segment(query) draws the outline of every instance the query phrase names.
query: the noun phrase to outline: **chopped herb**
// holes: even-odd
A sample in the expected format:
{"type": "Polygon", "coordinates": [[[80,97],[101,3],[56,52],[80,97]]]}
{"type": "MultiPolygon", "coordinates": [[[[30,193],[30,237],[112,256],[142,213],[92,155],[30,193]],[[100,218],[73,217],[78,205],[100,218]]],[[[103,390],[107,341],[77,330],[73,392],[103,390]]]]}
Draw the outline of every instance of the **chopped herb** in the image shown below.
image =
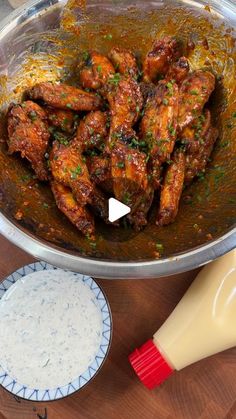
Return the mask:
{"type": "Polygon", "coordinates": [[[65,126],[69,124],[69,119],[65,117],[62,122],[62,126],[65,127],[67,127],[65,126]]]}
{"type": "Polygon", "coordinates": [[[28,115],[29,115],[29,117],[31,120],[33,122],[37,120],[37,113],[34,111],[30,111],[28,115]]]}
{"type": "Polygon", "coordinates": [[[194,224],[193,227],[194,229],[198,230],[199,228],[198,224],[194,224]]]}
{"type": "Polygon", "coordinates": [[[146,147],[147,145],[145,141],[143,140],[139,142],[140,147],[146,147]]]}
{"type": "Polygon", "coordinates": [[[136,106],[136,112],[139,113],[140,109],[140,107],[138,106],[136,106]]]}
{"type": "Polygon", "coordinates": [[[168,127],[170,135],[173,136],[177,135],[176,134],[176,129],[171,125],[168,126],[168,127]]]}
{"type": "Polygon", "coordinates": [[[166,107],[169,103],[168,99],[164,98],[162,102],[166,107]]]}
{"type": "Polygon", "coordinates": [[[163,252],[164,248],[163,244],[159,243],[156,243],[156,249],[161,252],[162,250],[163,252]]]}
{"type": "Polygon", "coordinates": [[[82,55],[84,61],[86,61],[90,58],[90,54],[86,51],[84,51],[82,55]]]}
{"type": "Polygon", "coordinates": [[[97,70],[99,74],[100,76],[102,71],[102,66],[100,65],[97,66],[97,70]]]}
{"type": "Polygon", "coordinates": [[[203,181],[205,178],[205,173],[203,172],[201,172],[197,174],[197,176],[199,179],[199,180],[203,181]]]}
{"type": "Polygon", "coordinates": [[[61,93],[60,97],[62,98],[62,99],[67,97],[69,95],[65,93],[61,93]]]}
{"type": "Polygon", "coordinates": [[[127,160],[130,161],[132,160],[132,155],[128,154],[127,156],[127,160]]]}
{"type": "Polygon", "coordinates": [[[26,174],[28,175],[22,175],[21,178],[22,181],[26,182],[30,180],[31,180],[32,177],[31,174],[26,174]]]}
{"type": "Polygon", "coordinates": [[[191,90],[190,93],[192,95],[197,95],[195,96],[199,95],[199,92],[196,90],[191,90]]]}
{"type": "Polygon", "coordinates": [[[125,166],[124,162],[119,162],[115,165],[119,168],[124,168],[125,166]]]}
{"type": "Polygon", "coordinates": [[[124,204],[129,205],[131,201],[131,196],[129,192],[125,192],[124,196],[123,194],[123,198],[122,200],[124,204]]]}
{"type": "Polygon", "coordinates": [[[112,34],[107,34],[102,37],[107,40],[112,40],[113,37],[112,34]]]}
{"type": "Polygon", "coordinates": [[[233,118],[236,118],[236,113],[235,111],[232,115],[233,118]]]}
{"type": "Polygon", "coordinates": [[[111,77],[110,77],[108,82],[115,85],[115,86],[119,86],[118,85],[121,79],[121,77],[120,73],[116,73],[111,77]]]}
{"type": "Polygon", "coordinates": [[[67,103],[66,106],[68,108],[72,108],[72,105],[69,103],[67,103]]]}
{"type": "Polygon", "coordinates": [[[90,127],[87,129],[89,130],[89,134],[92,135],[94,134],[94,128],[90,127]]]}
{"type": "Polygon", "coordinates": [[[229,141],[225,141],[219,144],[220,149],[221,148],[225,148],[229,145],[229,141]]]}
{"type": "Polygon", "coordinates": [[[167,87],[169,91],[169,95],[173,95],[173,83],[172,82],[168,82],[166,85],[166,87],[167,87]]]}
{"type": "Polygon", "coordinates": [[[55,139],[56,140],[61,144],[65,145],[65,146],[69,144],[68,138],[60,132],[58,131],[53,131],[53,135],[55,139]]]}
{"type": "Polygon", "coordinates": [[[134,137],[132,137],[130,141],[129,146],[131,148],[137,148],[139,145],[139,141],[134,137]]]}
{"type": "Polygon", "coordinates": [[[205,122],[206,118],[203,114],[199,116],[199,119],[202,123],[205,122]]]}
{"type": "Polygon", "coordinates": [[[89,243],[91,247],[95,249],[97,245],[96,242],[91,242],[89,243]]]}
{"type": "Polygon", "coordinates": [[[81,166],[79,165],[73,170],[71,170],[71,177],[72,179],[76,179],[78,175],[81,175],[82,171],[81,166]]]}
{"type": "Polygon", "coordinates": [[[46,209],[50,208],[49,207],[49,206],[45,201],[42,206],[46,209]]]}

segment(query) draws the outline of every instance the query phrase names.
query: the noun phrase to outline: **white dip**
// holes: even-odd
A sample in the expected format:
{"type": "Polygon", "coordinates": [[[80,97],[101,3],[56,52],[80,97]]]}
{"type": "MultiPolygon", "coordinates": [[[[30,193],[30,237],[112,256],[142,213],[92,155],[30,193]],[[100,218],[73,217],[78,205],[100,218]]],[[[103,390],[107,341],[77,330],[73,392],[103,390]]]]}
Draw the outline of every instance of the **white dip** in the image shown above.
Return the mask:
{"type": "Polygon", "coordinates": [[[21,384],[34,389],[50,389],[67,384],[84,372],[94,359],[101,343],[102,331],[102,316],[96,298],[88,286],[87,286],[72,273],[59,270],[42,270],[28,275],[11,286],[0,301],[0,365],[10,376],[21,384]]]}

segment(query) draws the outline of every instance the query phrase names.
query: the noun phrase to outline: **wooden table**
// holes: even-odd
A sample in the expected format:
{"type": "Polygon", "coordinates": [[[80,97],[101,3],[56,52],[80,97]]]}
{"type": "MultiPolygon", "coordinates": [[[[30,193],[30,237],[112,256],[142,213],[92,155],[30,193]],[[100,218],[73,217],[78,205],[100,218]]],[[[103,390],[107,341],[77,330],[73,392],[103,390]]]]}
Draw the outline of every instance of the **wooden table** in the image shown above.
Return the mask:
{"type": "MultiPolygon", "coordinates": [[[[36,403],[18,400],[2,388],[0,390],[0,419],[141,419],[236,419],[236,349],[230,350],[195,364],[175,374],[162,386],[150,392],[139,382],[130,367],[127,358],[131,350],[143,343],[161,325],[172,310],[196,275],[196,271],[172,277],[153,280],[134,280],[116,281],[98,280],[108,297],[113,315],[114,330],[112,346],[107,360],[103,368],[94,381],[79,393],[60,401],[48,403],[36,403]]],[[[0,237],[0,279],[25,264],[32,262],[33,258],[0,237]]]]}

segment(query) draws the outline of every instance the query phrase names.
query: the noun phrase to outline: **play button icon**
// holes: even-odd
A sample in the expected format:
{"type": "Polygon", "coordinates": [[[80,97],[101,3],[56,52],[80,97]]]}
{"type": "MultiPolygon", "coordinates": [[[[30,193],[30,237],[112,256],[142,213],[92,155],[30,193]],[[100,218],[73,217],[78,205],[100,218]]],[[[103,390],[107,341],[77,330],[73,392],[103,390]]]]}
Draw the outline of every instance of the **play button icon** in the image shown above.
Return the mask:
{"type": "Polygon", "coordinates": [[[131,212],[131,211],[130,207],[129,207],[118,200],[114,198],[110,198],[108,202],[109,217],[109,221],[112,223],[118,220],[131,212]]]}

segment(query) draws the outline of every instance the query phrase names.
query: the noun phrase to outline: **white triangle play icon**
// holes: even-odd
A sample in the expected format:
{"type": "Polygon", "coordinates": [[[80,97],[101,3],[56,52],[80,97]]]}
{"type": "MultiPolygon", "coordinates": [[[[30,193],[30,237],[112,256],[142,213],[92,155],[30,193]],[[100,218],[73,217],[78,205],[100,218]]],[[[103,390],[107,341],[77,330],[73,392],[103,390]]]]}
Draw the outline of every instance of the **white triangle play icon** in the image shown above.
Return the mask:
{"type": "Polygon", "coordinates": [[[121,202],[113,198],[110,198],[109,201],[109,220],[110,222],[114,222],[119,219],[131,212],[131,208],[121,202]]]}

